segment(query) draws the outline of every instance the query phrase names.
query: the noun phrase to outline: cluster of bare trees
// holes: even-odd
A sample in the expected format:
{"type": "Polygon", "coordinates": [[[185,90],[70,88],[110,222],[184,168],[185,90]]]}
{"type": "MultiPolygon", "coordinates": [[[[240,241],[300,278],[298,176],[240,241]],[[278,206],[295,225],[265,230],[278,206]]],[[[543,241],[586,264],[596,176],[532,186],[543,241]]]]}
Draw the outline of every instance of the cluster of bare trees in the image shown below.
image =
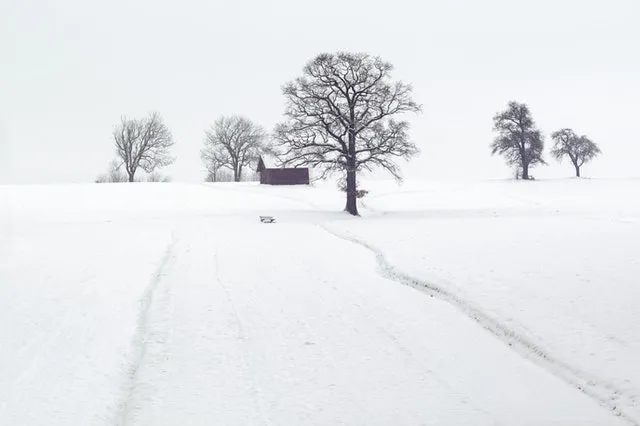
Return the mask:
{"type": "Polygon", "coordinates": [[[111,162],[107,173],[99,176],[95,182],[134,182],[138,180],[143,180],[151,182],[167,182],[169,178],[160,174],[158,169],[172,164],[175,158],[170,155],[170,151],[174,143],[172,135],[159,113],[153,111],[149,116],[141,119],[131,119],[123,116],[120,123],[114,128],[113,135],[116,151],[116,159],[111,162]],[[144,179],[136,178],[136,173],[140,170],[147,174],[144,179]]]}
{"type": "MultiPolygon", "coordinates": [[[[544,148],[544,137],[541,131],[537,128],[527,105],[511,101],[505,111],[500,112],[494,116],[494,129],[498,134],[491,145],[491,154],[499,154],[503,156],[508,164],[516,168],[518,178],[530,179],[529,169],[539,164],[547,164],[543,158],[544,148]]],[[[597,144],[584,135],[579,136],[571,129],[565,128],[551,134],[554,145],[550,154],[560,162],[566,157],[570,159],[575,169],[576,176],[580,178],[580,167],[594,158],[602,152],[597,144]]]]}

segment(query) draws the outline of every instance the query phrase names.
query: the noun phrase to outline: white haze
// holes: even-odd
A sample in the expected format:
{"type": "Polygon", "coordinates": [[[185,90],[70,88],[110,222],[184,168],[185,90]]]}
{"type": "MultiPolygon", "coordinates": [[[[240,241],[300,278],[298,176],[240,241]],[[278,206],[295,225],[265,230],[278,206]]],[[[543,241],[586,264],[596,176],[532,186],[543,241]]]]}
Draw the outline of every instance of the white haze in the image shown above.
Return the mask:
{"type": "MultiPolygon", "coordinates": [[[[280,86],[298,75],[306,62],[320,52],[342,50],[370,52],[395,64],[394,76],[414,85],[415,99],[425,107],[422,115],[411,117],[413,137],[423,153],[403,169],[408,178],[474,178],[507,177],[512,174],[500,158],[491,157],[488,146],[492,139],[492,116],[510,100],[528,103],[537,122],[546,135],[562,127],[571,127],[599,143],[604,154],[582,170],[585,176],[638,176],[636,123],[640,96],[640,56],[638,52],[640,4],[635,0],[588,1],[568,0],[517,2],[511,0],[426,2],[410,1],[344,1],[303,2],[290,0],[215,2],[203,0],[89,2],[82,0],[3,0],[0,4],[0,183],[90,182],[106,168],[114,153],[110,133],[122,114],[136,116],[159,110],[175,136],[177,162],[165,171],[178,181],[199,181],[204,175],[199,157],[204,131],[220,114],[244,114],[269,129],[282,118],[283,102],[280,86]]],[[[552,164],[532,171],[535,177],[571,176],[572,166],[552,164]]]]}

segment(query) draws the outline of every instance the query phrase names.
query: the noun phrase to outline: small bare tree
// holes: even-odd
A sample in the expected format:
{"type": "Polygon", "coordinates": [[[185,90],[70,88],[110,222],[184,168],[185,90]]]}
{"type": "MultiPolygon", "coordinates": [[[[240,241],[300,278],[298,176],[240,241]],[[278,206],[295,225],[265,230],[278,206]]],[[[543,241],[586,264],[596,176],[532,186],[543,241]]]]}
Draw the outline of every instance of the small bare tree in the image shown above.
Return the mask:
{"type": "Polygon", "coordinates": [[[527,105],[514,102],[509,102],[507,110],[500,112],[494,116],[494,131],[499,133],[491,145],[492,155],[497,153],[504,156],[507,164],[520,168],[522,179],[529,179],[529,168],[537,164],[546,164],[542,157],[544,146],[544,139],[541,132],[537,129],[527,105]]]}
{"type": "Polygon", "coordinates": [[[127,182],[127,177],[121,170],[121,164],[116,158],[109,163],[109,165],[107,173],[98,176],[95,181],[97,183],[114,183],[127,182]]]}
{"type": "MultiPolygon", "coordinates": [[[[201,151],[200,156],[207,172],[205,181],[210,182],[214,182],[223,181],[223,174],[225,165],[229,164],[228,152],[218,145],[212,145],[207,143],[205,138],[205,146],[201,151]]],[[[224,177],[226,179],[226,173],[224,177]]]]}
{"type": "Polygon", "coordinates": [[[136,173],[139,168],[150,174],[157,169],[171,164],[175,160],[170,155],[170,149],[174,144],[171,133],[158,113],[154,112],[146,118],[138,120],[122,117],[121,122],[114,130],[113,134],[116,146],[116,151],[127,174],[129,182],[134,182],[136,173]]]}
{"type": "Polygon", "coordinates": [[[126,182],[127,178],[121,170],[121,163],[115,159],[110,162],[108,172],[108,177],[110,182],[126,182]]]}
{"type": "Polygon", "coordinates": [[[220,177],[219,174],[219,168],[213,167],[207,167],[207,172],[205,176],[205,182],[214,182],[212,183],[218,182],[220,177]]]}
{"type": "Polygon", "coordinates": [[[566,128],[553,133],[552,138],[554,141],[554,146],[551,152],[552,156],[561,162],[565,156],[569,157],[575,169],[576,177],[581,177],[580,167],[594,158],[602,152],[596,143],[592,141],[586,136],[578,136],[572,129],[566,128]]]}
{"type": "Polygon", "coordinates": [[[335,172],[346,178],[346,211],[353,215],[358,215],[357,202],[357,172],[380,167],[388,171],[397,179],[401,178],[397,159],[409,159],[418,153],[418,148],[409,140],[409,124],[405,121],[397,121],[392,118],[407,112],[418,112],[422,108],[411,99],[412,89],[410,85],[391,81],[390,76],[393,66],[379,58],[362,53],[320,54],[303,68],[303,76],[284,86],[283,91],[287,101],[285,113],[287,121],[276,126],[275,135],[278,154],[283,165],[315,167],[320,171],[322,179],[335,172]]]}
{"type": "Polygon", "coordinates": [[[201,158],[209,174],[213,179],[217,179],[217,175],[221,168],[226,168],[232,171],[234,181],[238,182],[242,180],[242,175],[245,167],[257,161],[260,155],[268,150],[267,135],[263,128],[244,117],[239,116],[221,117],[205,133],[204,147],[201,151],[201,158]]]}
{"type": "Polygon", "coordinates": [[[234,182],[233,174],[230,170],[226,169],[221,169],[213,171],[213,170],[208,171],[205,177],[205,182],[209,182],[213,183],[218,182],[234,182]]]}
{"type": "Polygon", "coordinates": [[[166,183],[171,182],[171,177],[167,175],[164,175],[156,171],[154,171],[146,177],[145,181],[147,182],[158,183],[166,183]]]}
{"type": "Polygon", "coordinates": [[[210,182],[214,183],[218,181],[217,170],[213,169],[215,170],[207,170],[207,174],[205,176],[204,182],[210,182]]]}

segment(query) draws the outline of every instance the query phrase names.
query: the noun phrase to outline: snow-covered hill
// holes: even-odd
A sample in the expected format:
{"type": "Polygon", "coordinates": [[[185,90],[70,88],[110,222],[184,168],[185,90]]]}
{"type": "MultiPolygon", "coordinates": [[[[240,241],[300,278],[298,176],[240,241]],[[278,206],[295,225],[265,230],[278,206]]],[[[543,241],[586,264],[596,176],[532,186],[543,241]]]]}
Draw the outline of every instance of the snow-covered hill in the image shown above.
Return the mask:
{"type": "Polygon", "coordinates": [[[331,188],[265,187],[249,184],[136,184],[0,187],[0,425],[368,425],[619,425],[640,423],[640,180],[562,180],[531,182],[426,183],[410,182],[399,188],[392,184],[368,182],[360,219],[341,213],[342,195],[331,188]],[[258,215],[275,215],[276,224],[260,224],[258,215]]]}

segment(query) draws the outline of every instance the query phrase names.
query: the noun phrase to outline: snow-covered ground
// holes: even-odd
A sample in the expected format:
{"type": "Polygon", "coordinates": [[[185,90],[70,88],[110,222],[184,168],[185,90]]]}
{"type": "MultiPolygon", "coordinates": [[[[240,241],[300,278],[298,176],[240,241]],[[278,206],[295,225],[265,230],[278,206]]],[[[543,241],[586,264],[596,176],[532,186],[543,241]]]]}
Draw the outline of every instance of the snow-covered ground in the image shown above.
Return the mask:
{"type": "Polygon", "coordinates": [[[244,184],[136,184],[45,186],[0,186],[0,425],[331,425],[640,425],[640,243],[640,180],[560,180],[531,182],[492,181],[471,183],[368,183],[361,218],[350,218],[341,213],[342,195],[331,188],[278,188],[244,184]],[[276,224],[260,224],[258,215],[276,215],[276,224]]]}

